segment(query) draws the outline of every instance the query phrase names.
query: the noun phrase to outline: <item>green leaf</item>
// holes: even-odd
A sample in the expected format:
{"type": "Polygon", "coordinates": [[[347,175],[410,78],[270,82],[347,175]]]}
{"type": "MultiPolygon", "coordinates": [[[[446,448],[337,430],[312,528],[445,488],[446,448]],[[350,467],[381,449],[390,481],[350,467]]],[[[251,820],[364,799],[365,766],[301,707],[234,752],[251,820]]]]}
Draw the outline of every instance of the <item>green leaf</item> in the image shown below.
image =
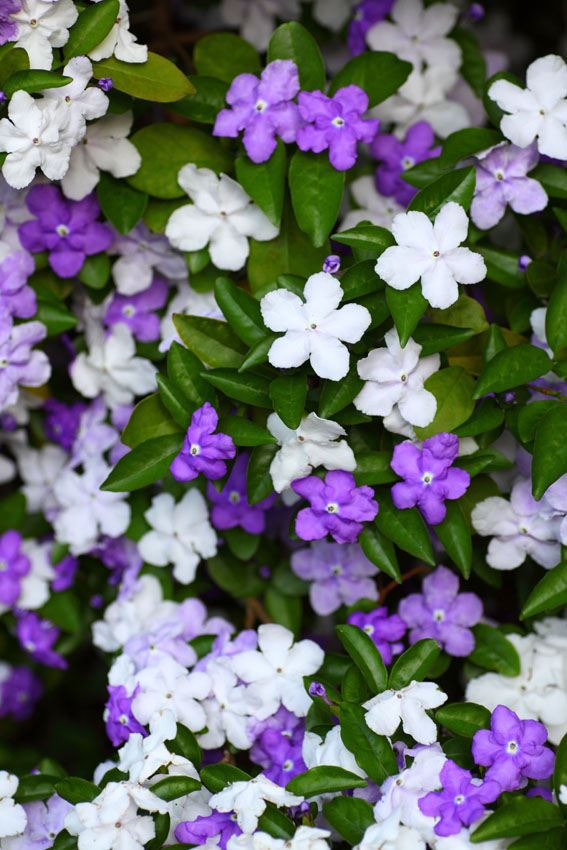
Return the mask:
{"type": "Polygon", "coordinates": [[[545,260],[534,260],[528,264],[525,276],[530,287],[536,296],[545,298],[549,297],[556,283],[556,270],[553,264],[545,260]]]}
{"type": "Polygon", "coordinates": [[[100,794],[101,790],[98,786],[91,782],[77,777],[69,777],[55,782],[55,789],[61,797],[74,805],[80,802],[90,802],[100,794]]]}
{"type": "Polygon", "coordinates": [[[567,810],[567,802],[560,802],[561,786],[567,786],[567,734],[565,734],[562,739],[558,747],[556,754],[553,778],[553,782],[554,788],[558,801],[564,812],[567,810]]]}
{"type": "Polygon", "coordinates": [[[547,354],[540,348],[526,343],[498,352],[484,367],[478,380],[473,398],[477,399],[491,392],[499,393],[533,381],[550,371],[552,364],[547,354]]]}
{"type": "Polygon", "coordinates": [[[177,733],[175,738],[169,740],[167,745],[169,750],[186,758],[199,770],[202,759],[202,751],[193,733],[181,723],[177,722],[177,733]]]}
{"type": "Polygon", "coordinates": [[[63,87],[72,82],[72,77],[64,76],[56,72],[36,69],[31,70],[26,70],[16,71],[5,84],[4,89],[7,98],[11,98],[14,93],[21,90],[28,92],[34,92],[46,89],[63,87]]]}
{"type": "Polygon", "coordinates": [[[383,783],[387,776],[398,773],[397,761],[391,745],[385,736],[378,735],[369,728],[365,720],[365,711],[362,706],[352,703],[342,702],[339,715],[342,740],[344,744],[354,755],[357,763],[367,774],[370,779],[379,785],[383,783]]]}
{"type": "Polygon", "coordinates": [[[359,776],[341,767],[329,765],[320,765],[312,768],[304,773],[296,775],[285,787],[287,791],[308,798],[324,793],[332,793],[360,787],[366,787],[367,782],[359,776]]]}
{"type": "Polygon", "coordinates": [[[218,403],[215,391],[201,376],[202,364],[197,356],[174,340],[168,352],[167,363],[168,376],[194,404],[201,406],[207,401],[215,407],[218,403]]]}
{"type": "Polygon", "coordinates": [[[195,410],[195,406],[191,404],[178,387],[168,378],[160,374],[156,374],[156,379],[161,400],[173,419],[182,430],[186,431],[190,424],[192,415],[195,410]]]}
{"type": "MultiPolygon", "coordinates": [[[[396,244],[393,236],[389,230],[380,226],[360,224],[356,227],[339,232],[332,235],[333,240],[352,247],[375,252],[377,258],[386,248],[396,244]]],[[[341,285],[343,285],[344,278],[353,269],[348,269],[341,281],[341,285]]]]}
{"type": "Polygon", "coordinates": [[[254,406],[272,409],[272,404],[269,394],[269,381],[265,378],[249,373],[245,375],[233,369],[221,368],[202,372],[202,377],[230,398],[254,406]]]}
{"type": "Polygon", "coordinates": [[[132,188],[122,180],[118,180],[106,172],[101,171],[97,189],[97,195],[102,212],[122,235],[128,234],[141,219],[145,211],[148,200],[147,195],[132,188]]]}
{"type": "Polygon", "coordinates": [[[354,475],[357,486],[390,483],[398,480],[398,476],[392,470],[390,463],[392,456],[390,452],[380,451],[382,452],[368,452],[355,455],[357,464],[354,475]]]}
{"type": "Polygon", "coordinates": [[[215,124],[217,113],[225,107],[225,98],[229,87],[228,83],[217,78],[200,75],[189,75],[188,79],[195,88],[195,92],[171,104],[168,108],[172,111],[198,123],[215,124]]]}
{"type": "Polygon", "coordinates": [[[78,845],[78,837],[70,835],[70,833],[64,829],[59,832],[52,845],[50,850],[74,850],[78,845]]]}
{"type": "Polygon", "coordinates": [[[489,327],[483,308],[479,302],[462,292],[455,303],[445,310],[433,309],[429,310],[427,314],[432,317],[434,322],[444,325],[449,325],[461,328],[467,328],[472,329],[475,333],[479,333],[485,330],[489,327]]]}
{"type": "Polygon", "coordinates": [[[144,221],[152,232],[164,234],[169,218],[175,210],[187,203],[187,197],[168,200],[162,200],[150,197],[144,215],[144,221]]]}
{"type": "Polygon", "coordinates": [[[171,801],[177,799],[201,788],[201,782],[193,777],[181,775],[172,775],[160,780],[151,786],[152,792],[161,799],[167,801],[171,801]]]}
{"type": "Polygon", "coordinates": [[[279,338],[279,334],[272,333],[268,333],[265,337],[253,346],[243,360],[238,371],[243,372],[267,361],[269,352],[276,339],[279,338]]]}
{"type": "Polygon", "coordinates": [[[349,845],[353,846],[362,840],[365,830],[376,822],[371,805],[364,799],[345,796],[339,796],[323,804],[323,814],[329,823],[349,845]]]}
{"type": "Polygon", "coordinates": [[[472,397],[475,387],[474,378],[460,366],[451,366],[433,373],[424,383],[424,387],[435,396],[437,403],[437,409],[433,421],[427,426],[422,428],[416,427],[416,433],[420,441],[442,432],[453,432],[455,428],[467,421],[474,410],[474,401],[472,397]]]}
{"type": "Polygon", "coordinates": [[[301,373],[283,375],[270,383],[269,394],[273,404],[273,408],[287,427],[294,430],[299,427],[304,410],[308,388],[306,375],[301,373]]]}
{"type": "Polygon", "coordinates": [[[7,81],[14,73],[29,69],[29,59],[25,50],[21,48],[15,48],[13,42],[8,42],[0,48],[4,51],[8,47],[8,53],[2,52],[0,59],[0,87],[4,90],[7,81]]]}
{"type": "Polygon", "coordinates": [[[333,96],[340,88],[353,84],[358,86],[366,92],[369,98],[369,108],[375,106],[397,92],[409,76],[412,70],[411,63],[399,59],[392,53],[376,51],[362,53],[349,61],[344,66],[333,79],[329,88],[329,96],[333,96]]]}
{"type": "Polygon", "coordinates": [[[356,299],[384,288],[384,282],[376,275],[374,259],[369,259],[355,264],[346,270],[341,277],[340,284],[343,291],[343,302],[356,299]]]}
{"type": "MultiPolygon", "coordinates": [[[[390,314],[390,310],[385,291],[378,291],[369,294],[358,299],[358,304],[365,307],[369,312],[371,316],[370,330],[376,327],[389,318],[390,314]]],[[[385,287],[385,289],[390,289],[390,287],[385,287]]]]}
{"type": "Polygon", "coordinates": [[[401,572],[393,544],[382,534],[375,527],[367,526],[363,530],[359,536],[358,542],[360,545],[365,556],[383,572],[401,584],[402,579],[401,572]]]}
{"type": "Polygon", "coordinates": [[[567,174],[564,167],[541,162],[537,167],[530,172],[530,177],[539,181],[549,196],[563,199],[567,199],[567,174]]]}
{"type": "Polygon", "coordinates": [[[486,81],[486,61],[481,50],[477,36],[469,29],[457,27],[452,31],[451,36],[457,43],[461,49],[463,59],[460,72],[478,98],[482,98],[486,81]]]}
{"type": "Polygon", "coordinates": [[[122,61],[112,57],[93,63],[93,76],[97,79],[112,77],[114,89],[137,98],[162,103],[168,103],[177,101],[195,91],[194,87],[184,73],[171,61],[160,55],[149,52],[147,61],[143,63],[131,63],[122,61]]]}
{"type": "Polygon", "coordinates": [[[324,244],[337,219],[342,201],[344,190],[345,173],[334,168],[329,161],[327,154],[315,154],[298,150],[292,155],[288,176],[293,208],[297,222],[301,230],[307,234],[315,246],[320,247],[324,244]]]}
{"type": "Polygon", "coordinates": [[[468,658],[472,663],[489,670],[513,677],[519,675],[521,667],[518,654],[514,646],[497,628],[484,624],[478,624],[472,629],[475,639],[475,648],[468,658]]]}
{"type": "MultiPolygon", "coordinates": [[[[54,794],[56,784],[60,781],[60,777],[55,775],[43,774],[28,774],[20,777],[17,790],[14,797],[16,803],[27,803],[48,798],[54,794]]],[[[99,793],[99,788],[96,792],[99,793]]]]}
{"type": "Polygon", "coordinates": [[[220,419],[217,428],[217,432],[226,434],[232,438],[233,442],[236,446],[257,446],[277,442],[276,438],[266,429],[245,418],[238,416],[228,416],[220,419]]]}
{"type": "Polygon", "coordinates": [[[417,282],[407,289],[403,290],[398,290],[388,285],[385,291],[387,304],[395,324],[400,340],[400,345],[404,348],[418,324],[428,305],[427,301],[422,294],[421,283],[417,282]]]}
{"type": "Polygon", "coordinates": [[[557,828],[543,833],[527,835],[518,839],[507,845],[508,850],[565,850],[566,846],[566,834],[564,828],[557,828]]]}
{"type": "Polygon", "coordinates": [[[534,616],[548,610],[552,610],[561,606],[567,604],[567,563],[561,563],[544,574],[532,591],[522,608],[520,616],[521,620],[534,616]]]}
{"type": "Polygon", "coordinates": [[[481,401],[467,421],[462,425],[455,429],[454,433],[461,437],[475,436],[479,434],[487,432],[496,428],[504,422],[504,413],[498,406],[494,398],[486,398],[481,401]]]}
{"type": "Polygon", "coordinates": [[[170,817],[169,813],[164,814],[160,813],[154,813],[153,817],[155,825],[155,837],[145,844],[145,850],[160,850],[165,843],[170,830],[170,817]]]}
{"type": "Polygon", "coordinates": [[[207,569],[214,582],[221,588],[237,598],[244,598],[252,596],[256,596],[262,592],[264,583],[258,575],[255,566],[248,564],[244,564],[231,553],[225,547],[220,554],[207,560],[207,569]]]}
{"type": "Polygon", "coordinates": [[[122,492],[135,490],[153,483],[168,475],[171,463],[181,450],[183,443],[183,433],[157,437],[139,444],[126,455],[120,459],[115,467],[101,486],[101,490],[113,492],[122,492]]]}
{"type": "Polygon", "coordinates": [[[556,805],[540,797],[528,797],[522,795],[501,806],[498,810],[491,814],[471,835],[471,840],[475,843],[488,840],[536,833],[540,835],[547,830],[562,826],[563,820],[560,810],[556,805]]]}
{"type": "Polygon", "coordinates": [[[438,156],[420,162],[405,171],[401,175],[402,179],[410,185],[416,188],[421,189],[429,185],[439,177],[446,173],[449,169],[441,164],[441,158],[438,156]]]}
{"type": "Polygon", "coordinates": [[[442,151],[440,159],[442,165],[450,166],[475,153],[482,151],[499,143],[502,139],[501,133],[495,130],[486,128],[466,128],[452,133],[447,137],[443,143],[442,151]]]}
{"type": "Polygon", "coordinates": [[[318,415],[322,418],[328,419],[351,403],[361,390],[364,385],[363,381],[358,375],[356,363],[351,366],[348,374],[343,380],[338,382],[328,380],[324,381],[320,397],[318,411],[318,415]]]}
{"type": "Polygon", "coordinates": [[[269,470],[273,459],[279,448],[277,445],[265,445],[256,447],[251,454],[247,469],[247,497],[250,505],[257,504],[272,494],[274,490],[271,476],[269,470]]]}
{"type": "Polygon", "coordinates": [[[219,320],[192,315],[176,314],[172,318],[177,331],[184,344],[204,363],[213,368],[237,368],[241,365],[246,348],[227,323],[219,320]]]}
{"type": "Polygon", "coordinates": [[[335,626],[340,640],[349,655],[363,674],[364,678],[372,693],[376,694],[386,690],[388,674],[380,653],[371,638],[363,630],[356,626],[348,624],[335,626]]]}
{"type": "Polygon", "coordinates": [[[84,283],[87,287],[98,290],[104,288],[109,281],[111,267],[109,255],[105,252],[86,257],[82,267],[78,274],[79,280],[84,283]]]}
{"type": "Polygon", "coordinates": [[[240,560],[245,561],[249,561],[255,554],[258,549],[260,542],[260,535],[249,533],[237,525],[236,527],[226,530],[223,535],[232,554],[240,560]]]}
{"type": "Polygon", "coordinates": [[[512,289],[522,289],[526,287],[526,275],[520,271],[518,265],[519,255],[496,248],[476,245],[474,250],[484,258],[487,269],[487,278],[491,279],[505,287],[512,289]]]}
{"type": "Polygon", "coordinates": [[[417,193],[408,206],[408,210],[415,210],[423,212],[432,219],[436,217],[442,207],[449,202],[455,202],[461,205],[467,211],[469,207],[474,193],[476,181],[476,175],[474,166],[469,166],[464,168],[460,168],[439,177],[432,183],[417,193]]]}
{"type": "Polygon", "coordinates": [[[69,589],[58,592],[52,593],[48,601],[44,604],[40,610],[41,616],[51,621],[54,625],[63,630],[70,633],[75,634],[80,631],[83,620],[83,616],[78,598],[73,590],[69,589]]]}
{"type": "Polygon", "coordinates": [[[268,64],[277,59],[291,60],[296,64],[299,74],[300,88],[307,91],[324,90],[326,82],[325,66],[317,43],[307,29],[295,21],[281,24],[273,33],[268,46],[267,57],[268,64]]]}
{"type": "Polygon", "coordinates": [[[536,500],[540,500],[546,489],[567,471],[567,408],[562,404],[556,404],[555,408],[551,410],[543,417],[538,426],[535,435],[532,468],[532,493],[536,500]]]}
{"type": "MultiPolygon", "coordinates": [[[[154,123],[140,129],[129,139],[136,147],[142,158],[142,163],[136,174],[128,178],[129,184],[137,190],[162,199],[172,199],[186,197],[177,180],[180,169],[189,162],[199,167],[208,167],[217,173],[232,171],[232,159],[219,141],[197,128],[168,123],[154,123]]],[[[139,68],[139,65],[128,65],[133,68],[139,68]]]]}
{"type": "Polygon", "coordinates": [[[119,13],[120,5],[118,0],[103,0],[95,5],[87,7],[79,16],[77,20],[70,30],[68,40],[63,50],[66,62],[74,56],[86,55],[104,40],[114,25],[119,13]]]}
{"type": "Polygon", "coordinates": [[[399,510],[394,506],[389,488],[379,488],[376,495],[379,503],[379,512],[374,523],[383,534],[400,548],[434,567],[435,563],[428,529],[422,517],[417,508],[399,510]]]}
{"type": "Polygon", "coordinates": [[[226,277],[218,277],[215,283],[214,290],[217,303],[226,319],[236,334],[249,346],[253,346],[267,335],[258,300],[226,277]]]}
{"type": "Polygon", "coordinates": [[[477,731],[481,729],[490,729],[491,712],[483,706],[473,703],[468,703],[453,703],[445,705],[438,709],[435,714],[435,720],[440,724],[453,733],[468,738],[472,738],[477,731]]]}
{"type": "Polygon", "coordinates": [[[0,500],[0,535],[8,530],[21,528],[26,516],[26,498],[22,492],[13,492],[0,500]]]}
{"type": "Polygon", "coordinates": [[[218,79],[230,84],[236,76],[243,73],[254,73],[260,70],[261,66],[259,55],[253,46],[237,34],[224,32],[204,36],[197,41],[193,54],[193,61],[198,74],[218,79]]]}
{"type": "Polygon", "coordinates": [[[57,336],[66,331],[76,326],[78,321],[76,316],[68,310],[64,303],[51,296],[42,297],[39,291],[48,293],[47,287],[41,289],[36,286],[37,300],[37,310],[34,319],[42,322],[46,327],[48,336],[57,336]]]}
{"type": "Polygon", "coordinates": [[[435,525],[435,532],[450,557],[463,575],[465,579],[469,579],[472,562],[472,538],[467,522],[458,501],[446,500],[445,505],[447,512],[442,522],[435,525]]]}
{"type": "Polygon", "coordinates": [[[550,297],[547,309],[545,324],[546,339],[554,354],[557,359],[567,359],[567,252],[563,252],[557,270],[557,282],[550,297]]]}
{"type": "Polygon", "coordinates": [[[291,630],[297,638],[301,630],[302,610],[302,603],[300,598],[284,595],[274,588],[268,588],[264,597],[264,602],[268,613],[273,621],[291,630]]]}
{"type": "Polygon", "coordinates": [[[521,409],[517,418],[517,430],[522,441],[528,443],[534,440],[537,428],[544,416],[557,407],[557,401],[549,399],[547,400],[533,402],[521,409]]]}
{"type": "Polygon", "coordinates": [[[419,356],[423,357],[443,351],[450,347],[465,341],[474,335],[474,330],[470,328],[453,327],[449,325],[441,324],[424,324],[418,324],[412,335],[413,340],[422,346],[422,350],[419,356]]]}
{"type": "Polygon", "coordinates": [[[269,160],[262,163],[254,163],[245,155],[238,157],[235,162],[236,176],[239,183],[275,226],[280,227],[282,217],[285,189],[286,165],[287,160],[285,146],[283,142],[279,140],[275,149],[269,160]]]}
{"type": "Polygon", "coordinates": [[[494,449],[478,450],[472,454],[463,456],[455,461],[455,465],[468,472],[471,478],[485,471],[493,471],[512,468],[513,463],[500,452],[494,449]]]}
{"type": "Polygon", "coordinates": [[[200,772],[201,780],[205,787],[214,794],[219,792],[230,783],[250,780],[252,777],[247,773],[233,765],[221,763],[211,765],[207,765],[202,768],[200,772]]]}
{"type": "Polygon", "coordinates": [[[412,681],[422,681],[440,654],[440,649],[437,641],[427,638],[418,641],[411,646],[401,655],[397,658],[389,674],[388,687],[394,690],[399,690],[406,686],[412,681]]]}
{"type": "Polygon", "coordinates": [[[172,420],[167,410],[161,401],[158,393],[154,393],[138,403],[135,407],[121,437],[121,441],[130,448],[134,448],[138,445],[153,438],[174,434],[180,434],[180,430],[176,423],[172,420]]]}

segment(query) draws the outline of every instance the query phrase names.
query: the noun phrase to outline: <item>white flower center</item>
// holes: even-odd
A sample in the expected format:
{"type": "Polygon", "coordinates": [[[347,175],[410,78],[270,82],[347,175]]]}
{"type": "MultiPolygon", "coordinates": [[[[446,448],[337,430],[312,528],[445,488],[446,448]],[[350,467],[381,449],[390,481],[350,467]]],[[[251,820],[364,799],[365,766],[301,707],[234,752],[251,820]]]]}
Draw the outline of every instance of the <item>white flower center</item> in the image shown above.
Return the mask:
{"type": "Polygon", "coordinates": [[[0,369],[4,369],[8,367],[9,363],[9,359],[5,357],[1,357],[3,358],[0,358],[0,369]]]}
{"type": "Polygon", "coordinates": [[[454,803],[457,805],[461,805],[464,801],[465,803],[465,796],[461,794],[458,794],[454,799],[454,803]]]}
{"type": "Polygon", "coordinates": [[[197,444],[192,444],[190,448],[190,454],[194,456],[200,454],[200,446],[197,444]]]}
{"type": "Polygon", "coordinates": [[[403,170],[406,170],[410,168],[415,164],[415,159],[410,156],[406,156],[402,159],[401,163],[403,170]]]}
{"type": "Polygon", "coordinates": [[[33,653],[34,652],[36,648],[35,644],[31,641],[27,641],[24,645],[24,649],[29,653],[33,653]]]}
{"type": "Polygon", "coordinates": [[[256,103],[254,108],[256,112],[262,113],[264,112],[268,105],[268,104],[265,100],[259,99],[256,103]]]}
{"type": "Polygon", "coordinates": [[[368,635],[372,635],[374,633],[374,629],[372,625],[368,624],[363,627],[363,631],[365,631],[368,635]]]}
{"type": "Polygon", "coordinates": [[[128,718],[125,714],[121,714],[119,718],[119,720],[121,724],[126,726],[128,723],[128,718]]]}
{"type": "Polygon", "coordinates": [[[1,561],[0,559],[0,572],[7,570],[8,566],[7,562],[6,561],[2,559],[1,561]]]}
{"type": "Polygon", "coordinates": [[[404,383],[407,382],[408,377],[406,373],[402,373],[400,377],[400,381],[404,383]]]}
{"type": "Polygon", "coordinates": [[[522,534],[526,534],[528,533],[528,529],[524,526],[521,526],[519,529],[520,533],[522,534]]]}
{"type": "Polygon", "coordinates": [[[69,234],[69,230],[67,226],[63,224],[60,224],[60,225],[56,227],[56,231],[60,237],[65,237],[69,234]]]}
{"type": "Polygon", "coordinates": [[[338,576],[343,574],[343,570],[341,565],[336,565],[331,568],[331,572],[335,575],[338,576]]]}
{"type": "Polygon", "coordinates": [[[241,501],[241,496],[239,492],[234,490],[230,492],[229,497],[229,501],[233,504],[237,504],[241,501]]]}
{"type": "Polygon", "coordinates": [[[297,439],[299,440],[297,441],[303,442],[305,441],[305,437],[301,435],[298,435],[297,439]]]}
{"type": "Polygon", "coordinates": [[[506,747],[506,751],[511,754],[516,753],[519,747],[517,742],[513,740],[512,740],[508,742],[506,747]]]}
{"type": "Polygon", "coordinates": [[[38,26],[38,20],[34,18],[33,18],[29,20],[29,25],[34,28],[37,26],[38,26]]]}
{"type": "Polygon", "coordinates": [[[425,472],[422,477],[422,483],[428,486],[433,482],[434,476],[431,472],[425,472]]]}
{"type": "Polygon", "coordinates": [[[292,760],[288,759],[283,763],[282,768],[284,771],[288,771],[292,769],[294,764],[292,760]]]}
{"type": "Polygon", "coordinates": [[[336,127],[341,128],[345,125],[345,121],[342,117],[338,116],[337,116],[332,120],[332,124],[336,127]]]}
{"type": "Polygon", "coordinates": [[[125,317],[130,318],[134,316],[136,312],[136,310],[135,306],[131,304],[128,304],[123,307],[122,312],[125,317]]]}
{"type": "Polygon", "coordinates": [[[444,621],[445,617],[445,613],[443,609],[435,609],[433,613],[433,617],[435,621],[440,622],[444,621]]]}
{"type": "Polygon", "coordinates": [[[502,170],[499,169],[494,172],[494,177],[499,181],[505,180],[504,179],[504,174],[502,170]]]}
{"type": "Polygon", "coordinates": [[[440,251],[436,250],[434,252],[433,250],[432,256],[435,258],[439,258],[440,254],[440,251]]]}
{"type": "Polygon", "coordinates": [[[326,507],[326,511],[331,514],[334,514],[339,512],[339,506],[337,503],[331,502],[332,503],[328,503],[326,507]]]}

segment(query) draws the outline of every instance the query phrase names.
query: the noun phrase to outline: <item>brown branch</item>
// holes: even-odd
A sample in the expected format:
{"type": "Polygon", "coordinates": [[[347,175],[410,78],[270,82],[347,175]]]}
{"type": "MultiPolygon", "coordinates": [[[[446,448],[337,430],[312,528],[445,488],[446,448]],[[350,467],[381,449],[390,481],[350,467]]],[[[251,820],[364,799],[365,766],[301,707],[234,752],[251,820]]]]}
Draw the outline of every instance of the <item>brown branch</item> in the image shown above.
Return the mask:
{"type": "Polygon", "coordinates": [[[244,629],[253,629],[256,622],[258,619],[263,623],[272,623],[273,619],[268,614],[260,601],[255,597],[248,597],[245,601],[245,614],[244,629]]]}
{"type": "Polygon", "coordinates": [[[378,601],[378,605],[382,605],[386,597],[391,591],[400,586],[400,584],[417,574],[428,571],[428,567],[420,566],[412,569],[402,575],[402,579],[400,583],[394,580],[384,587],[381,591],[378,601]]]}

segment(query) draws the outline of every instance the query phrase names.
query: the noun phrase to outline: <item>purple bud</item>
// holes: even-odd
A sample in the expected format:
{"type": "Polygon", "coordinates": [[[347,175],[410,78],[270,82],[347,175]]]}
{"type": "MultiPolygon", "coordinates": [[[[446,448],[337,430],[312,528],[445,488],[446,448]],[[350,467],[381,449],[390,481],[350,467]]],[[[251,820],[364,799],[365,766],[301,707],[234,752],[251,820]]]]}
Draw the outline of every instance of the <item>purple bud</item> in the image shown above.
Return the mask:
{"type": "Polygon", "coordinates": [[[271,571],[269,567],[265,565],[259,568],[259,575],[263,578],[268,580],[271,576],[271,571]]]}
{"type": "Polygon", "coordinates": [[[7,99],[7,95],[6,95],[5,91],[1,90],[0,91],[0,103],[4,103],[7,99]]]}
{"type": "Polygon", "coordinates": [[[472,3],[467,12],[466,11],[466,16],[473,22],[477,22],[483,19],[485,14],[485,10],[482,4],[478,3],[472,3]]]}
{"type": "Polygon", "coordinates": [[[327,696],[326,688],[322,683],[314,681],[310,685],[308,691],[311,696],[321,697],[327,705],[332,705],[332,703],[327,696]]]}
{"type": "Polygon", "coordinates": [[[102,595],[96,594],[91,597],[90,602],[91,607],[95,608],[95,609],[103,607],[104,601],[102,595]]]}
{"type": "Polygon", "coordinates": [[[334,274],[338,272],[340,268],[341,258],[337,255],[330,255],[325,258],[323,266],[323,272],[327,273],[334,274]]]}
{"type": "Polygon", "coordinates": [[[532,261],[531,257],[527,255],[520,255],[518,262],[518,268],[520,272],[525,272],[528,266],[532,261]]]}
{"type": "Polygon", "coordinates": [[[98,81],[98,85],[104,92],[108,91],[112,89],[114,84],[112,78],[108,77],[106,78],[102,78],[98,81]]]}
{"type": "Polygon", "coordinates": [[[510,403],[514,402],[515,398],[515,393],[512,391],[508,391],[504,392],[502,397],[504,402],[506,403],[510,403]]]}

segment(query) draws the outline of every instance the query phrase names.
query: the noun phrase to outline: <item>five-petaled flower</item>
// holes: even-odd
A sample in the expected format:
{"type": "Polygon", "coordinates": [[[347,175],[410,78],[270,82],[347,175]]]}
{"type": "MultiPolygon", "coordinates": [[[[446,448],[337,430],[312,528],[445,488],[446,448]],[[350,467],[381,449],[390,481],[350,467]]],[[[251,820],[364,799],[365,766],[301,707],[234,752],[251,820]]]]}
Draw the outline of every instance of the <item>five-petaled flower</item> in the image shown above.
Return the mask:
{"type": "Polygon", "coordinates": [[[292,489],[301,496],[309,500],[311,507],[300,510],[296,518],[295,528],[298,536],[305,540],[314,540],[324,538],[329,532],[337,543],[355,543],[363,527],[362,522],[373,520],[378,512],[378,503],[373,499],[374,491],[366,485],[357,487],[352,473],[342,470],[329,471],[324,481],[315,475],[292,482],[292,489]]]}
{"type": "Polygon", "coordinates": [[[180,453],[173,461],[170,466],[170,470],[174,478],[179,481],[189,481],[195,479],[201,471],[207,479],[214,480],[221,478],[226,474],[227,469],[225,460],[235,458],[236,450],[231,437],[222,433],[214,433],[218,423],[218,415],[213,406],[207,401],[203,406],[194,412],[180,453]]]}

